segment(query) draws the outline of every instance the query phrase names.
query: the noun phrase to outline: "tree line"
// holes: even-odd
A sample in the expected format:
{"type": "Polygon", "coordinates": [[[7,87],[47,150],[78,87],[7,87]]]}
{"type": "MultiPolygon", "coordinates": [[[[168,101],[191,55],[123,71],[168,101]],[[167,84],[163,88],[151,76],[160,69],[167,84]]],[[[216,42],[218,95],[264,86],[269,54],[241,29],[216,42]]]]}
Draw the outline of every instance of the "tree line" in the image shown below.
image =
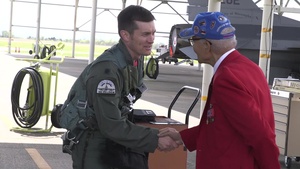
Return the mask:
{"type": "MultiPolygon", "coordinates": [[[[95,40],[95,45],[107,46],[111,46],[119,42],[115,40],[95,40]]],[[[53,37],[42,37],[44,36],[40,37],[40,40],[45,40],[56,41],[69,42],[73,42],[73,39],[64,39],[64,40],[59,38],[53,37]]],[[[77,40],[75,41],[76,43],[89,44],[90,41],[85,39],[80,39],[82,40],[77,40]]],[[[2,31],[2,35],[0,37],[7,38],[9,38],[9,32],[7,31],[2,31]]],[[[156,44],[156,42],[153,46],[154,49],[156,49],[161,45],[163,44],[156,44]]],[[[27,39],[35,39],[35,37],[29,36],[28,35],[27,39]]],[[[12,37],[14,38],[13,34],[12,37]]]]}

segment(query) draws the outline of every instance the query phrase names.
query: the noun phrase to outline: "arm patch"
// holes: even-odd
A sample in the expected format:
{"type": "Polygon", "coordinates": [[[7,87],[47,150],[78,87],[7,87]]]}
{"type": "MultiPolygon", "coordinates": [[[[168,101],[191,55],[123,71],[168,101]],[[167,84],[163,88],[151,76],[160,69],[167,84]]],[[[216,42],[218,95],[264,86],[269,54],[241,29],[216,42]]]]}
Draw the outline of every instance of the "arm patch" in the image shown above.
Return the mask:
{"type": "Polygon", "coordinates": [[[101,80],[98,85],[97,88],[97,94],[108,94],[112,95],[116,94],[116,88],[114,82],[110,80],[104,79],[106,80],[101,80]]]}

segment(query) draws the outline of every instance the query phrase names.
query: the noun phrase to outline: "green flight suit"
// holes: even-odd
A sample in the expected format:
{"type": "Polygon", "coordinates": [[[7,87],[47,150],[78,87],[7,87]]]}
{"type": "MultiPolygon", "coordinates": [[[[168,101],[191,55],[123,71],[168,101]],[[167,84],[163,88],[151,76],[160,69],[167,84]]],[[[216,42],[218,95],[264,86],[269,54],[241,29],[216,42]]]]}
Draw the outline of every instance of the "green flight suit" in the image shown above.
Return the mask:
{"type": "Polygon", "coordinates": [[[122,41],[117,44],[107,51],[106,51],[94,61],[93,65],[89,71],[87,83],[87,89],[88,101],[94,111],[98,125],[98,130],[94,131],[86,131],[80,139],[78,144],[75,147],[72,154],[73,166],[74,169],[110,169],[110,167],[106,166],[101,157],[105,155],[105,142],[107,138],[115,142],[130,148],[144,152],[154,152],[158,144],[158,129],[135,125],[127,119],[127,116],[123,116],[121,112],[122,105],[124,102],[124,98],[132,89],[137,87],[142,84],[143,72],[143,61],[140,59],[137,67],[133,66],[133,60],[122,41]]]}

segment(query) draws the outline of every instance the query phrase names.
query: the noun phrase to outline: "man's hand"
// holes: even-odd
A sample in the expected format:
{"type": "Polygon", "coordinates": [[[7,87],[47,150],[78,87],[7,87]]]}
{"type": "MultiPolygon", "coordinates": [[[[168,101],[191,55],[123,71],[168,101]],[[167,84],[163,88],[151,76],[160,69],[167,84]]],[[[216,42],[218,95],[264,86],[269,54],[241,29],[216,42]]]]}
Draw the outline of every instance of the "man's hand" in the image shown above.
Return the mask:
{"type": "Polygon", "coordinates": [[[163,137],[159,137],[158,144],[158,149],[161,151],[169,151],[173,150],[179,146],[171,137],[167,136],[161,136],[163,137]]]}
{"type": "Polygon", "coordinates": [[[177,145],[179,145],[183,144],[182,139],[180,134],[176,129],[167,127],[167,128],[160,129],[159,132],[158,136],[161,137],[169,136],[170,137],[175,141],[177,145]]]}

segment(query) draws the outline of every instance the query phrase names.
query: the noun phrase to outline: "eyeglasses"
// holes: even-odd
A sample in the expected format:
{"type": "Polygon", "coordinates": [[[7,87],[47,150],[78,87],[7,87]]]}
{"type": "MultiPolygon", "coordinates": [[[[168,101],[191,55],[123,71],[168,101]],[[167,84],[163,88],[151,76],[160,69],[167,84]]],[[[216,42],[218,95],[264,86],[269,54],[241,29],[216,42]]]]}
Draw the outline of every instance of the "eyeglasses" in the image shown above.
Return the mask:
{"type": "Polygon", "coordinates": [[[188,39],[188,40],[192,47],[194,45],[195,41],[200,40],[202,39],[200,38],[192,38],[188,39]]]}
{"type": "MultiPolygon", "coordinates": [[[[192,46],[196,43],[194,42],[202,39],[204,38],[194,38],[196,37],[192,38],[188,39],[188,40],[191,45],[192,46]]],[[[212,45],[212,42],[208,41],[210,40],[204,39],[205,40],[208,42],[209,42],[210,45],[212,45]]]]}

